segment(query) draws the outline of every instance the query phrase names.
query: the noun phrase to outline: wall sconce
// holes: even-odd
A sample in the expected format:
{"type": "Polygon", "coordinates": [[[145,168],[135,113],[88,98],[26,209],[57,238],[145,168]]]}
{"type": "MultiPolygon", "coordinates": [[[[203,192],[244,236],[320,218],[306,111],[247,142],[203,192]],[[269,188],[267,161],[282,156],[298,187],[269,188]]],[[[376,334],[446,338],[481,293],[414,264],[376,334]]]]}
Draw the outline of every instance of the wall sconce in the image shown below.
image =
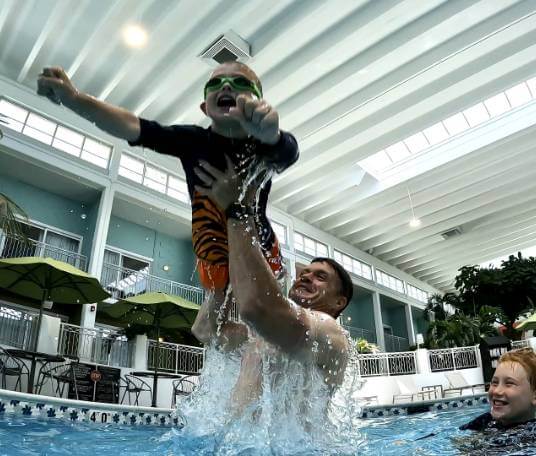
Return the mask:
{"type": "Polygon", "coordinates": [[[168,265],[164,265],[163,268],[163,270],[167,272],[168,270],[169,272],[170,268],[168,265]]]}

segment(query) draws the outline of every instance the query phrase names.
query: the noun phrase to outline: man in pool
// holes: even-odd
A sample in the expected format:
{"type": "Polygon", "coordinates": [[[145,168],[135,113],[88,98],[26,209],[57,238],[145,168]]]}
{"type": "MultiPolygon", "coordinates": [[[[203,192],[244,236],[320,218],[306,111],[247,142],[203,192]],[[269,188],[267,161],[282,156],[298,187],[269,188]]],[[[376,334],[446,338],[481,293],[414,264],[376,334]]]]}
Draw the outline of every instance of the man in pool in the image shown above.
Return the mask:
{"type": "Polygon", "coordinates": [[[341,384],[349,355],[348,339],[341,327],[335,320],[351,300],[353,291],[351,278],[341,265],[329,258],[317,258],[301,271],[289,292],[289,300],[284,296],[279,285],[267,264],[263,253],[259,245],[257,229],[247,201],[253,200],[259,182],[253,182],[247,190],[245,206],[237,202],[242,184],[240,176],[233,169],[231,160],[227,156],[227,169],[222,171],[202,161],[196,173],[203,182],[196,190],[214,200],[221,210],[226,213],[229,248],[230,279],[242,322],[218,321],[218,315],[206,302],[199,312],[192,331],[202,340],[211,340],[229,348],[243,347],[240,373],[232,397],[232,405],[238,413],[261,396],[265,384],[262,380],[263,368],[269,365],[268,371],[272,377],[271,385],[292,381],[298,371],[309,371],[308,381],[297,386],[302,390],[313,388],[314,378],[331,392],[341,384]]]}

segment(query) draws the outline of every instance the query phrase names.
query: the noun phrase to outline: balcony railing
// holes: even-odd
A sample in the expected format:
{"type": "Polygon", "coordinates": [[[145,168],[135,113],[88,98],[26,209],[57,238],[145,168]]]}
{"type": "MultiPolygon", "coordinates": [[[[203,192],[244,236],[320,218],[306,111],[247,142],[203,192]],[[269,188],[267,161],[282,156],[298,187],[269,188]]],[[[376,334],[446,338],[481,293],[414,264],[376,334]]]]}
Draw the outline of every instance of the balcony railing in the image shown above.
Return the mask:
{"type": "Polygon", "coordinates": [[[33,338],[33,334],[37,331],[37,313],[28,312],[7,306],[3,305],[0,308],[0,343],[6,345],[26,350],[31,348],[31,342],[33,338]]]}
{"type": "Polygon", "coordinates": [[[386,353],[364,354],[358,355],[358,375],[363,377],[374,376],[381,376],[404,375],[415,374],[417,370],[416,352],[402,352],[400,353],[386,353]]]}
{"type": "Polygon", "coordinates": [[[342,325],[344,329],[348,331],[351,337],[355,339],[364,339],[371,343],[376,343],[377,341],[375,332],[367,329],[346,325],[342,325]]]}
{"type": "Polygon", "coordinates": [[[385,352],[400,352],[409,350],[409,342],[407,338],[386,334],[384,335],[385,345],[385,352]]]}
{"type": "Polygon", "coordinates": [[[195,287],[154,276],[143,270],[139,271],[134,270],[107,263],[104,263],[101,276],[101,283],[106,290],[116,299],[121,299],[147,292],[162,292],[179,296],[191,302],[198,304],[202,304],[204,294],[201,288],[195,287]]]}
{"type": "Polygon", "coordinates": [[[30,239],[26,240],[16,236],[10,236],[0,233],[0,258],[38,257],[48,257],[65,262],[87,272],[87,258],[83,255],[41,242],[30,239]]]}
{"type": "Polygon", "coordinates": [[[105,365],[123,367],[131,367],[132,363],[132,346],[128,341],[124,335],[116,331],[100,328],[86,328],[70,324],[62,323],[60,330],[60,336],[58,346],[58,351],[62,356],[79,357],[81,361],[105,365]]]}
{"type": "Polygon", "coordinates": [[[462,369],[473,368],[478,367],[479,363],[478,350],[478,346],[472,346],[470,347],[464,347],[433,350],[429,350],[428,353],[431,371],[434,372],[462,369]]]}
{"type": "Polygon", "coordinates": [[[525,340],[521,340],[513,341],[511,343],[512,349],[518,349],[530,347],[530,341],[527,339],[523,339],[525,340]]]}
{"type": "MultiPolygon", "coordinates": [[[[195,374],[199,372],[203,366],[204,358],[204,349],[199,347],[164,342],[160,342],[159,353],[158,370],[184,374],[195,374]]],[[[156,363],[156,346],[157,344],[155,340],[148,340],[147,363],[148,369],[154,370],[156,363]]]]}

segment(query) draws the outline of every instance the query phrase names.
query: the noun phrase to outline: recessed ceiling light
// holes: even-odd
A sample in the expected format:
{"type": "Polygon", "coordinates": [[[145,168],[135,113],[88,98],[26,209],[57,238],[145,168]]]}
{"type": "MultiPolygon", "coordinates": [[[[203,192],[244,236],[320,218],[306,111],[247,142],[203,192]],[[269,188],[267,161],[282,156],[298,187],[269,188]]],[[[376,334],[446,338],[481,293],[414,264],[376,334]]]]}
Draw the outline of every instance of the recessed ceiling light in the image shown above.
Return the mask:
{"type": "Polygon", "coordinates": [[[147,42],[148,36],[146,31],[141,25],[137,24],[129,24],[123,28],[122,36],[124,41],[129,47],[140,48],[144,46],[147,42]]]}
{"type": "Polygon", "coordinates": [[[409,222],[409,226],[413,228],[418,228],[421,224],[422,223],[420,219],[416,218],[411,218],[409,222]]]}

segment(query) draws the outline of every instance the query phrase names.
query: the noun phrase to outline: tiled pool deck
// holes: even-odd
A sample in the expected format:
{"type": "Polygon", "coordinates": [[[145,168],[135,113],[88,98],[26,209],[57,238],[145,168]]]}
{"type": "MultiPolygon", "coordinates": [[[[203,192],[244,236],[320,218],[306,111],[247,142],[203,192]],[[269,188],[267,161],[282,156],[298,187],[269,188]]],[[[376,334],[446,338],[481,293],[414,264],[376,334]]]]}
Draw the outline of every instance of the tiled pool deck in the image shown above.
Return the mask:
{"type": "Polygon", "coordinates": [[[386,405],[365,405],[361,411],[361,418],[373,418],[391,416],[395,416],[426,412],[431,411],[437,411],[477,406],[488,403],[487,393],[483,393],[475,395],[458,397],[415,402],[386,405]]]}

